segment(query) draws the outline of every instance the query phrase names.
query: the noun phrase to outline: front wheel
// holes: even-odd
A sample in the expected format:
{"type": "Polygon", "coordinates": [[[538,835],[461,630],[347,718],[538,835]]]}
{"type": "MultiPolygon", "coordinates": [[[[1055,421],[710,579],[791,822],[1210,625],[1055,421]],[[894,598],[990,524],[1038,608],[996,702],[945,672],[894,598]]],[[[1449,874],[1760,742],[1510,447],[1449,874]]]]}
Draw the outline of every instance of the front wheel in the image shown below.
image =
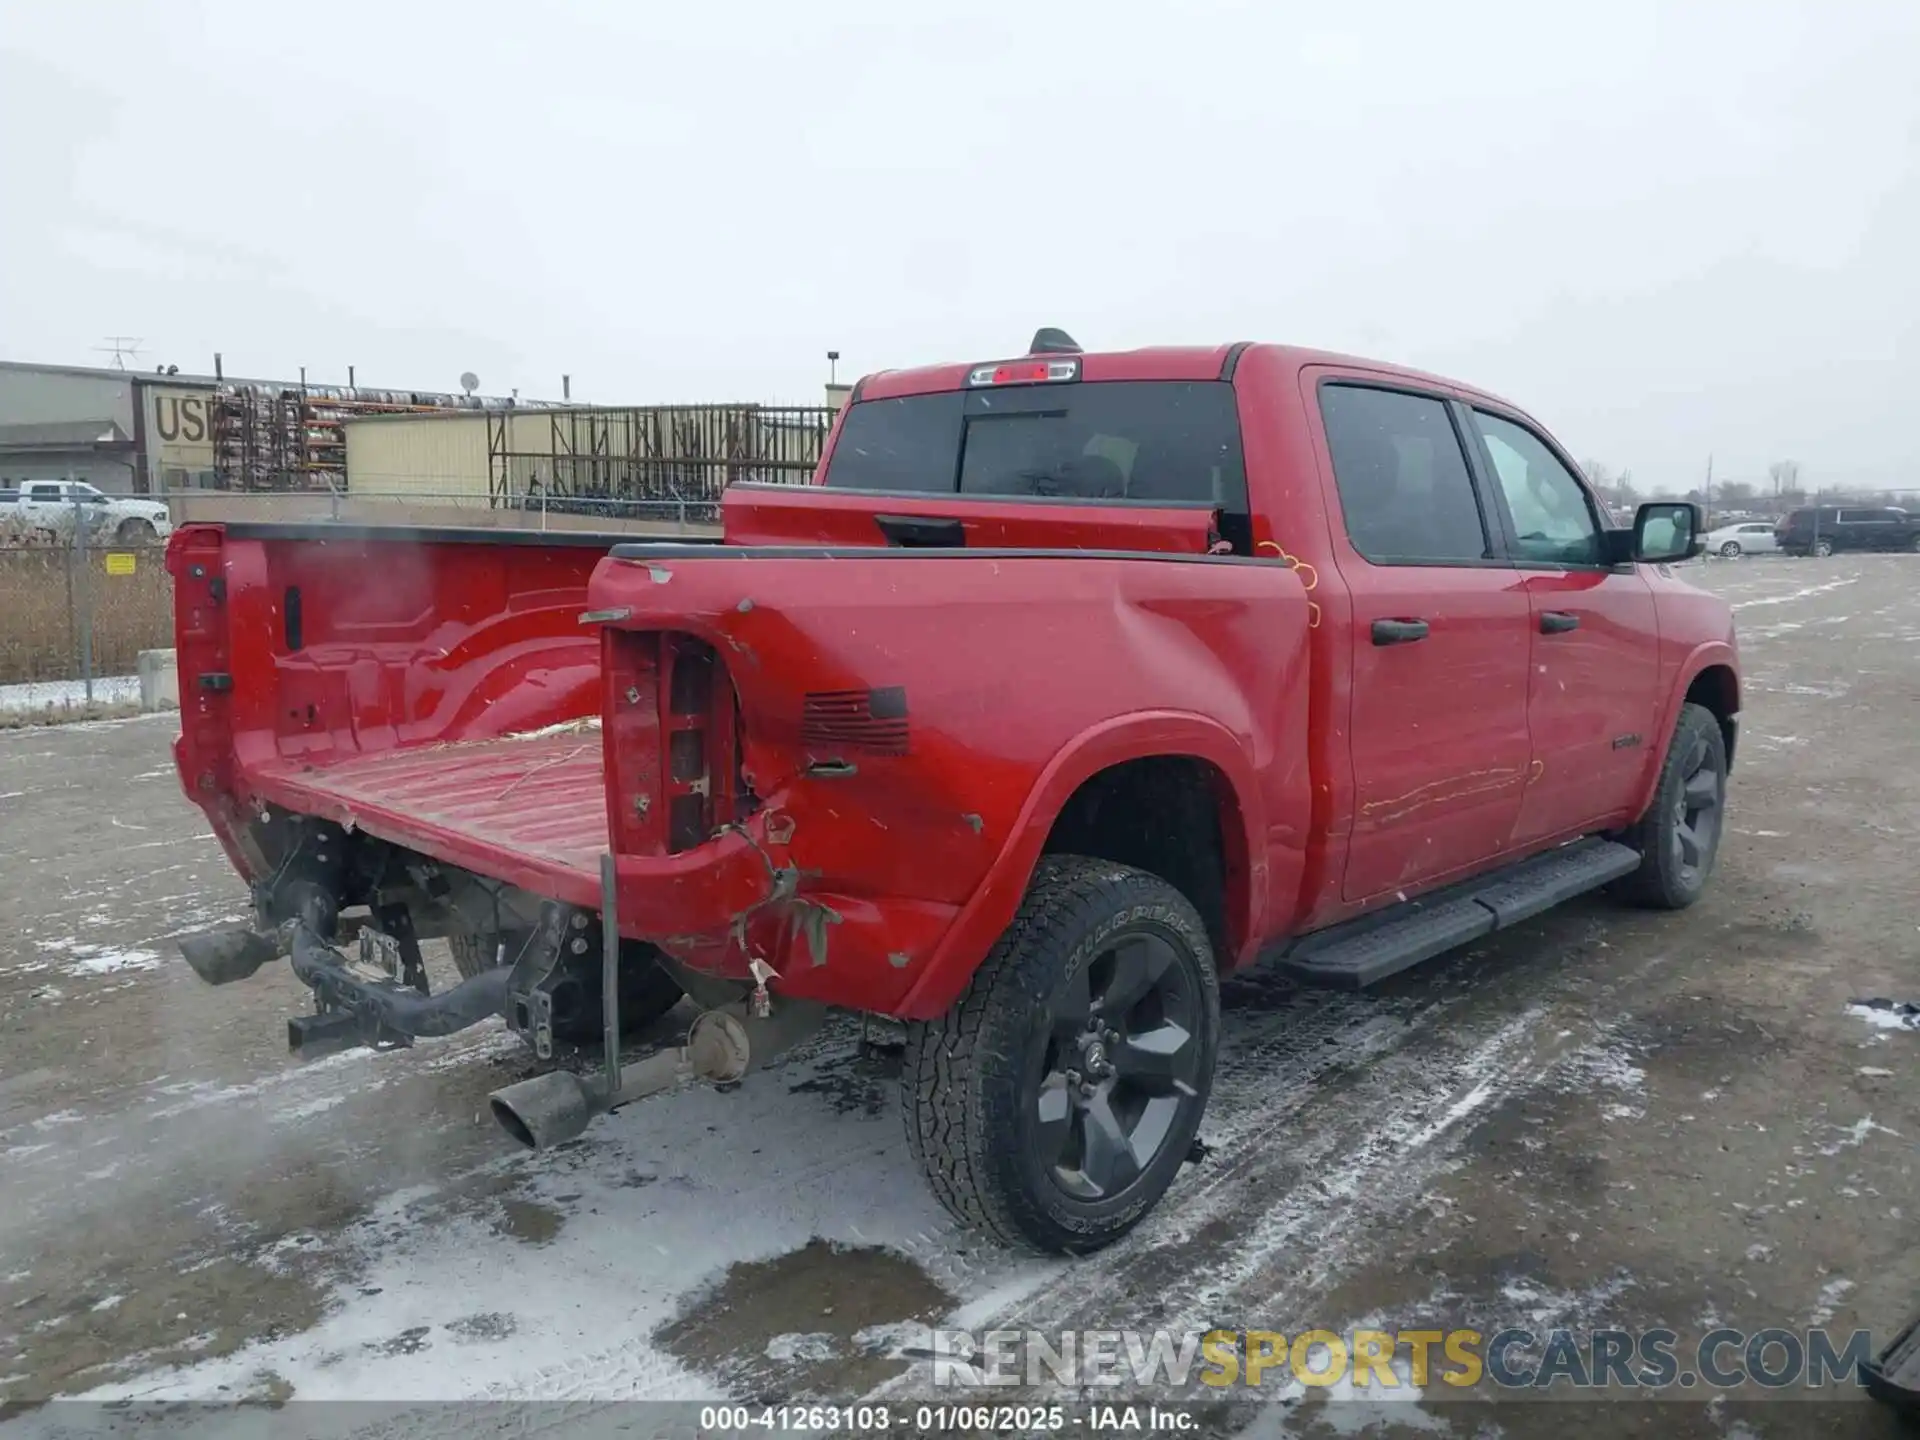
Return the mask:
{"type": "Polygon", "coordinates": [[[1020,910],[957,1003],[940,1020],[910,1025],[902,1082],[908,1144],[938,1197],[955,1216],[1009,1243],[1061,1254],[1088,1253],[1109,1244],[1137,1224],[1163,1196],[1190,1152],[1210,1091],[1220,1033],[1218,981],[1206,928],[1191,903],[1167,881],[1130,867],[1082,857],[1048,856],[1038,865],[1020,910]]]}
{"type": "Polygon", "coordinates": [[[1908,546],[1909,550],[1914,553],[1920,554],[1920,533],[1916,533],[1911,539],[1908,546]]]}
{"type": "Polygon", "coordinates": [[[1724,558],[1732,559],[1737,558],[1742,554],[1742,547],[1738,541],[1729,540],[1720,547],[1719,554],[1724,558]]]}
{"type": "Polygon", "coordinates": [[[1626,900],[1647,908],[1674,910],[1687,908],[1701,897],[1713,868],[1724,829],[1725,797],[1728,770],[1724,737],[1717,718],[1704,707],[1689,702],[1682,707],[1650,806],[1623,839],[1642,854],[1639,868],[1620,883],[1619,891],[1626,900]]]}
{"type": "Polygon", "coordinates": [[[157,528],[148,520],[137,516],[120,521],[114,536],[120,543],[127,544],[150,543],[158,539],[157,528]]]}
{"type": "Polygon", "coordinates": [[[1834,547],[1831,541],[1826,539],[1815,541],[1810,552],[1817,558],[1827,558],[1833,554],[1834,547]]]}

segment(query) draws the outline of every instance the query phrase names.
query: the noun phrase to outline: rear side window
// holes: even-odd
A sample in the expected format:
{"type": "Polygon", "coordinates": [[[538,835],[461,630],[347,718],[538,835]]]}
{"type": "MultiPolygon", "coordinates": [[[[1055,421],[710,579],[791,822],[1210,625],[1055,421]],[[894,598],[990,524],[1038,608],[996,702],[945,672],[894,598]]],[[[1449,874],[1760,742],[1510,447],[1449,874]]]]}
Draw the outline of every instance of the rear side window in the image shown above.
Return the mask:
{"type": "Polygon", "coordinates": [[[1462,445],[1445,402],[1431,397],[1348,384],[1322,385],[1320,404],[1347,531],[1356,552],[1377,564],[1439,564],[1487,559],[1492,552],[1462,445]]]}
{"type": "Polygon", "coordinates": [[[1236,516],[1247,511],[1243,454],[1232,387],[1220,382],[1115,381],[1005,387],[866,401],[850,406],[826,469],[824,484],[833,488],[1014,497],[1204,503],[1236,516]]]}

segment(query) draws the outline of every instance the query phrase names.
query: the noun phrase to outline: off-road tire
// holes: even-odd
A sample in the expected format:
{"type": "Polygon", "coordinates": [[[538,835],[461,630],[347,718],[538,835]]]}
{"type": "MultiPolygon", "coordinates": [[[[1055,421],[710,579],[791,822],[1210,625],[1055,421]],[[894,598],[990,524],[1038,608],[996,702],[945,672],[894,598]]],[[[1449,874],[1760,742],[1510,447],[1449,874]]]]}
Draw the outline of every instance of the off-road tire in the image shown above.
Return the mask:
{"type": "Polygon", "coordinates": [[[1725,789],[1727,770],[1725,740],[1717,718],[1703,706],[1687,702],[1682,706],[1649,808],[1619,839],[1642,855],[1639,868],[1612,887],[1619,898],[1644,909],[1679,910],[1689,907],[1703,895],[1725,834],[1725,789]],[[1711,849],[1701,866],[1692,869],[1682,864],[1675,842],[1675,829],[1687,779],[1688,763],[1705,745],[1707,762],[1719,779],[1719,809],[1711,849]]]}
{"type": "Polygon", "coordinates": [[[1012,1246],[1065,1254],[1092,1253],[1124,1235],[1159,1202],[1188,1157],[1208,1098],[1219,1041],[1219,988],[1213,952],[1200,914],[1176,888],[1155,875],[1104,860],[1054,855],[1038,864],[1019,911],[953,1007],[939,1020],[909,1024],[902,1074],[903,1111],[909,1147],[937,1197],[957,1218],[1012,1246]],[[1030,1152],[1024,1093],[1035,1044],[1046,1045],[1049,999],[1068,977],[1106,953],[1114,937],[1145,929],[1172,947],[1175,963],[1189,968],[1198,999],[1192,1038],[1199,1048],[1198,1103],[1178,1119],[1139,1178],[1111,1197],[1090,1201],[1068,1195],[1030,1152]]]}
{"type": "MultiPolygon", "coordinates": [[[[623,1034],[645,1029],[670,1011],[684,995],[681,987],[671,974],[655,960],[652,947],[628,939],[623,942],[620,990],[621,1027],[623,1034]]],[[[579,988],[580,1005],[570,1014],[555,1018],[554,1036],[573,1045],[599,1040],[604,1032],[604,1014],[596,949],[593,982],[579,988]]],[[[469,979],[496,964],[498,937],[458,931],[448,936],[448,944],[461,979],[469,979]]],[[[508,937],[507,957],[513,959],[520,937],[508,937]]]]}

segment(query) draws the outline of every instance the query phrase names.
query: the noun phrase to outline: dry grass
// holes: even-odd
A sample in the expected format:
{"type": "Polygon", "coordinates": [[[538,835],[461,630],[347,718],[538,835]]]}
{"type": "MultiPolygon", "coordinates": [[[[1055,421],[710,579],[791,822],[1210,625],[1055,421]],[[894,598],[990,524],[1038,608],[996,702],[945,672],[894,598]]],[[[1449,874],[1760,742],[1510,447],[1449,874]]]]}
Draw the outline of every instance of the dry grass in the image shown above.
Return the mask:
{"type": "Polygon", "coordinates": [[[155,546],[112,552],[134,554],[136,569],[132,576],[109,575],[106,570],[106,552],[89,551],[83,567],[76,552],[62,547],[0,547],[0,683],[77,679],[81,674],[81,616],[91,604],[95,675],[133,674],[139,651],[172,646],[172,583],[164,568],[164,547],[155,546]]]}

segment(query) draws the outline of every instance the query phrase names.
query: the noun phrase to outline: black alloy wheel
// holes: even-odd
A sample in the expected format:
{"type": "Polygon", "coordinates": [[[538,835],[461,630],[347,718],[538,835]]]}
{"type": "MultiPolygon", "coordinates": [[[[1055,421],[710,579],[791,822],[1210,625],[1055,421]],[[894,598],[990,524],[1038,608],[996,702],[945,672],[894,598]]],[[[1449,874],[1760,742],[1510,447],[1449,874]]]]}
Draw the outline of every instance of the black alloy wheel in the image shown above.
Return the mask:
{"type": "Polygon", "coordinates": [[[1032,1089],[1033,1123],[1027,1139],[1033,1157],[1067,1195],[1079,1201],[1114,1200],[1140,1180],[1172,1136],[1189,1130],[1201,1102],[1201,1042],[1196,1034],[1200,987],[1164,933],[1144,927],[1121,933],[1086,965],[1065,978],[1051,999],[1045,1046],[1036,1046],[1032,1089]]]}

